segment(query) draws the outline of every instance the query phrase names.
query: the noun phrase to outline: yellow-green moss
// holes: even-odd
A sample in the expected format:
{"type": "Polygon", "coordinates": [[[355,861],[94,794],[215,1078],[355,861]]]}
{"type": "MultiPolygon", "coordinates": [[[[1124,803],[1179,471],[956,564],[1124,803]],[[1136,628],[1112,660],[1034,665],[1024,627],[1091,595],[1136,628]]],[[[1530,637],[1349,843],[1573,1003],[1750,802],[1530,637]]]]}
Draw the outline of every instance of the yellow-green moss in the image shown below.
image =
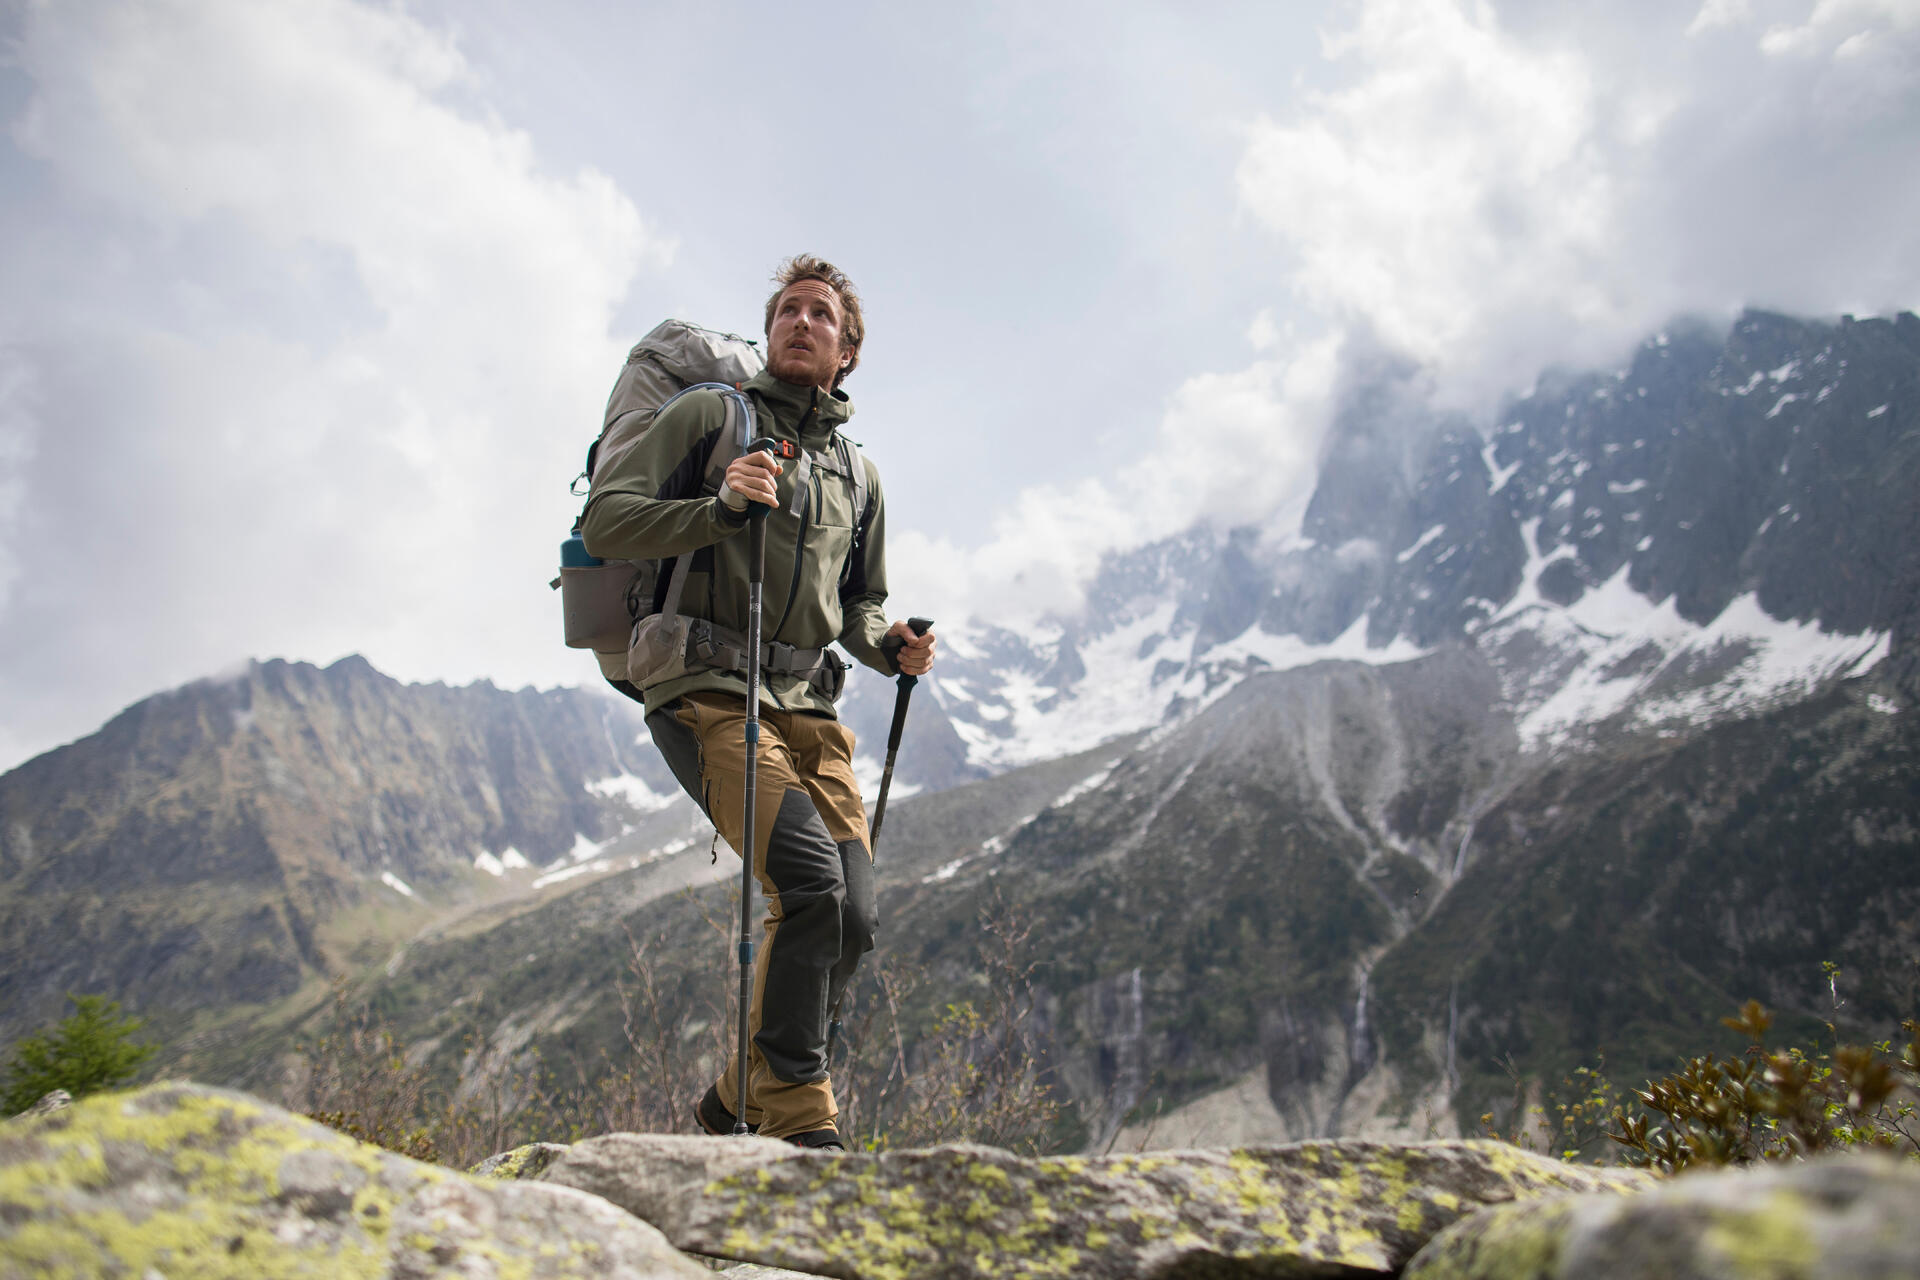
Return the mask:
{"type": "Polygon", "coordinates": [[[1005,1170],[990,1164],[976,1163],[969,1167],[967,1175],[969,1180],[979,1185],[1004,1191],[1010,1188],[1012,1182],[1005,1170]]]}
{"type": "Polygon", "coordinates": [[[1777,1190],[1757,1209],[1718,1216],[1702,1233],[1700,1244],[1703,1253],[1716,1254],[1728,1262],[1733,1273],[1755,1277],[1790,1277],[1810,1274],[1820,1252],[1807,1226],[1807,1206],[1797,1194],[1777,1190]]]}
{"type": "Polygon", "coordinates": [[[530,1166],[538,1159],[542,1166],[551,1162],[543,1158],[544,1146],[539,1143],[529,1143],[513,1149],[505,1154],[494,1166],[483,1174],[478,1165],[468,1170],[469,1174],[504,1181],[516,1181],[528,1176],[530,1166]]]}

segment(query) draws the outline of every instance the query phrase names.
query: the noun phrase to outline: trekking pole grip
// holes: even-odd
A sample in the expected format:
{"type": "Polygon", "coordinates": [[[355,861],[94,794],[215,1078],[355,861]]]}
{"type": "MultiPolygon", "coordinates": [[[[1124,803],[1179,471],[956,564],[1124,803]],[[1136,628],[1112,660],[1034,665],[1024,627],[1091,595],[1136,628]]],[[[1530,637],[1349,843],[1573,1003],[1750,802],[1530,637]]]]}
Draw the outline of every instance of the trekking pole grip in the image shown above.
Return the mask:
{"type": "MultiPolygon", "coordinates": [[[[907,619],[907,625],[916,637],[923,636],[933,627],[933,621],[929,618],[914,616],[907,619]]],[[[899,678],[898,683],[900,688],[910,688],[917,684],[917,676],[903,673],[899,678]]]]}
{"type": "MultiPolygon", "coordinates": [[[[747,446],[745,453],[764,452],[777,459],[794,456],[794,449],[792,445],[772,437],[763,436],[753,441],[747,446]]],[[[766,504],[749,499],[747,513],[749,521],[763,521],[772,508],[766,504]]]]}

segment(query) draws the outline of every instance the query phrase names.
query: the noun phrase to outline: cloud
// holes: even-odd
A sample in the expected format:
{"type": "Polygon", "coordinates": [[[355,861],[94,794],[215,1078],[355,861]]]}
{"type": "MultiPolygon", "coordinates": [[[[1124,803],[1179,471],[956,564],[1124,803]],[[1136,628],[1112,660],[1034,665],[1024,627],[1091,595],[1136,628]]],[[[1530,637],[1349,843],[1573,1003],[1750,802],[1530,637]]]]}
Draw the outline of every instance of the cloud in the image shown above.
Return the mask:
{"type": "Polygon", "coordinates": [[[0,348],[0,610],[5,608],[13,583],[23,570],[12,540],[27,502],[27,471],[35,449],[35,426],[40,412],[30,366],[17,352],[0,348]]]}
{"type": "Polygon", "coordinates": [[[1920,301],[1920,254],[1909,231],[1920,186],[1909,152],[1920,127],[1916,8],[1889,0],[1823,0],[1816,5],[1708,0],[1691,20],[1655,6],[1606,10],[1605,22],[1576,10],[1455,0],[1366,0],[1352,26],[1324,40],[1334,86],[1307,96],[1297,111],[1253,125],[1237,179],[1243,204],[1295,258],[1298,296],[1335,325],[1365,321],[1379,338],[1434,368],[1447,398],[1474,408],[1526,383],[1543,364],[1603,362],[1680,311],[1728,312],[1748,302],[1813,313],[1888,310],[1920,301]]]}
{"type": "Polygon", "coordinates": [[[1042,483],[1021,489],[1011,504],[993,515],[985,544],[971,547],[910,532],[888,538],[892,593],[938,609],[937,617],[981,616],[999,625],[1018,626],[1049,615],[1072,616],[1103,555],[1182,532],[1203,520],[1223,529],[1254,521],[1294,530],[1313,488],[1321,439],[1331,407],[1340,355],[1340,338],[1277,337],[1270,316],[1253,324],[1254,340],[1276,342],[1287,352],[1264,357],[1238,372],[1199,374],[1183,383],[1165,405],[1154,445],[1108,479],[1091,479],[1069,486],[1042,483]]]}
{"type": "Polygon", "coordinates": [[[72,725],[76,697],[101,714],[234,655],[329,657],[355,649],[404,677],[579,679],[581,666],[556,645],[557,615],[544,584],[576,503],[565,494],[622,353],[608,323],[637,272],[667,260],[671,247],[602,173],[546,174],[530,139],[488,112],[455,44],[398,9],[327,0],[261,5],[242,0],[30,4],[14,52],[32,94],[13,124],[12,170],[30,174],[43,216],[3,254],[18,288],[1,306],[0,584],[11,565],[14,589],[0,603],[0,645],[10,654],[0,691],[13,719],[0,758],[45,745],[52,727],[72,725]]]}
{"type": "Polygon", "coordinates": [[[1285,331],[1263,310],[1246,330],[1258,358],[1242,371],[1193,377],[1168,402],[1156,445],[1111,482],[1031,488],[997,517],[981,550],[909,539],[903,549],[917,591],[940,591],[998,617],[1073,610],[1102,553],[1173,532],[1195,519],[1261,522],[1279,540],[1296,530],[1339,385],[1362,374],[1369,351],[1412,369],[1426,409],[1488,411],[1551,364],[1604,365],[1682,312],[1726,317],[1745,304],[1809,313],[1880,313],[1920,303],[1920,242],[1910,233],[1920,194],[1911,148],[1920,127],[1920,7],[1898,0],[1706,0],[1692,15],[1655,1],[1603,7],[1475,0],[1362,0],[1348,25],[1323,37],[1321,89],[1292,93],[1290,110],[1251,122],[1236,179],[1239,202],[1288,258],[1295,305],[1285,331]]]}

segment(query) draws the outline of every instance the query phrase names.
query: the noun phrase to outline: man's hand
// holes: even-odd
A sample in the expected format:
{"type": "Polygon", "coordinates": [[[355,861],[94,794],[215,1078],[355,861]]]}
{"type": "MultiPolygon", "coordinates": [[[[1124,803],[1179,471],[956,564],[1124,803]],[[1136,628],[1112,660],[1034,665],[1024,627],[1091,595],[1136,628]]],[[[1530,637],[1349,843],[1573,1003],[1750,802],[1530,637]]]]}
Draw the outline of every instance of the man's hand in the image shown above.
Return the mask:
{"type": "Polygon", "coordinates": [[[935,633],[930,627],[924,635],[916,636],[906,621],[896,621],[890,626],[887,636],[900,638],[905,642],[896,657],[901,673],[918,677],[928,674],[934,662],[936,639],[935,633]]]}
{"type": "Polygon", "coordinates": [[[781,463],[765,451],[746,453],[730,463],[725,472],[719,498],[730,509],[737,512],[747,510],[749,502],[758,502],[771,507],[779,507],[777,483],[782,470],[781,463]]]}

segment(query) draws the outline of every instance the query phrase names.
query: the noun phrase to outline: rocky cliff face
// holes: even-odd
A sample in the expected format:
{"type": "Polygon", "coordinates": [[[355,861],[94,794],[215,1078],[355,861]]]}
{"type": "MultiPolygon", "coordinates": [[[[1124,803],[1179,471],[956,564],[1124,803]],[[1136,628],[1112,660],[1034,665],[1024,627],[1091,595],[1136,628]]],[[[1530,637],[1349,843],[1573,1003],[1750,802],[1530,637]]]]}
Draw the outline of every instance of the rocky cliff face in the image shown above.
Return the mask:
{"type": "Polygon", "coordinates": [[[470,896],[510,865],[543,867],[616,836],[662,795],[668,781],[636,715],[614,699],[573,690],[504,692],[490,687],[404,686],[351,657],[323,670],[304,664],[254,663],[226,678],[201,681],[136,704],[89,738],[46,754],[0,778],[0,1041],[59,1012],[64,991],[104,991],[142,1012],[267,1002],[338,966],[327,923],[362,903],[470,896]]]}
{"type": "Polygon", "coordinates": [[[1802,696],[1826,679],[1889,657],[1911,691],[1920,660],[1920,404],[1920,318],[1823,323],[1750,311],[1724,333],[1686,325],[1648,339],[1625,368],[1605,373],[1550,372],[1494,421],[1477,424],[1426,409],[1407,371],[1388,365],[1358,373],[1341,404],[1315,494],[1300,528],[1201,529],[1109,560],[1082,610],[1023,633],[976,625],[951,627],[933,694],[978,762],[1006,766],[1088,746],[1103,732],[1152,727],[1212,700],[1249,674],[1334,658],[1380,664],[1451,646],[1475,649],[1494,663],[1528,749],[1552,749],[1610,719],[1614,729],[1692,722],[1802,696]]]}

